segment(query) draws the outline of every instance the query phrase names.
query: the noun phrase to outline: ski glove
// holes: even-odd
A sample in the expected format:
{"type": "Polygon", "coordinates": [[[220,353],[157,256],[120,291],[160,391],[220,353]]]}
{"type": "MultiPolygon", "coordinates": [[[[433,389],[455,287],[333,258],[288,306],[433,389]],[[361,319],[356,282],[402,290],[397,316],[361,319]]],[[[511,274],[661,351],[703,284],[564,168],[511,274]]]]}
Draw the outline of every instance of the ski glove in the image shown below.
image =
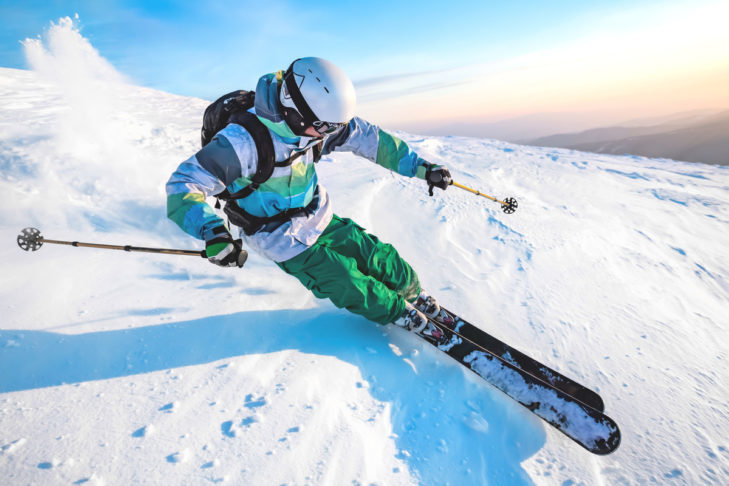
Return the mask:
{"type": "Polygon", "coordinates": [[[205,254],[210,262],[223,267],[243,267],[247,257],[247,252],[242,249],[242,239],[234,240],[232,236],[226,227],[222,225],[212,229],[213,236],[206,241],[206,245],[205,254]]]}
{"type": "Polygon", "coordinates": [[[437,187],[445,191],[452,182],[452,178],[450,173],[446,167],[432,164],[426,170],[425,178],[429,188],[429,195],[433,197],[433,188],[437,187]]]}

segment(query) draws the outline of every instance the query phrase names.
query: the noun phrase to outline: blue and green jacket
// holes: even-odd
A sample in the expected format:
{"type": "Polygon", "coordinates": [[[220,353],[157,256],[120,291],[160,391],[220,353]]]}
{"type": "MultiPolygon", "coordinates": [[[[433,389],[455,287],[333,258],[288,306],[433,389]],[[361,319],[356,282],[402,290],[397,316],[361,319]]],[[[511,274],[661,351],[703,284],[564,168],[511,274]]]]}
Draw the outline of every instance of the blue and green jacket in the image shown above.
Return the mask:
{"type": "MultiPolygon", "coordinates": [[[[294,257],[313,245],[332,219],[333,212],[327,192],[318,182],[311,146],[321,140],[295,136],[286,125],[277,107],[278,85],[281,81],[281,72],[263,76],[257,84],[255,106],[252,110],[270,131],[274,147],[276,161],[284,161],[299,151],[307,151],[290,166],[275,168],[272,177],[250,196],[233,202],[254,216],[268,217],[289,209],[306,207],[316,198],[314,211],[304,213],[278,225],[270,225],[250,236],[240,233],[247,247],[255,250],[274,261],[282,262],[294,257]]],[[[257,167],[257,152],[252,137],[241,125],[230,124],[222,130],[199,152],[180,164],[168,181],[166,187],[168,216],[187,233],[203,240],[211,237],[213,228],[226,223],[206,202],[206,198],[221,193],[225,189],[234,193],[250,184],[257,167]]],[[[352,152],[404,176],[424,178],[426,162],[410,149],[405,142],[358,117],[354,117],[344,128],[323,138],[322,155],[338,151],[352,152]]]]}

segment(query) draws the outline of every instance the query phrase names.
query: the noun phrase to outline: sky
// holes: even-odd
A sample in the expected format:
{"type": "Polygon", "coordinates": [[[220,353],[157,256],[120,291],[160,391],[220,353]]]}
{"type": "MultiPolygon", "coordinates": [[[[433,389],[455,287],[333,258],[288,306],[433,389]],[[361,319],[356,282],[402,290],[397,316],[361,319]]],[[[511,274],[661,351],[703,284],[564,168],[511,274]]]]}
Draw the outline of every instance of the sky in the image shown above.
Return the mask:
{"type": "Polygon", "coordinates": [[[46,35],[51,24],[68,15],[99,53],[134,83],[178,94],[213,99],[233,89],[253,88],[259,75],[286,68],[293,59],[306,56],[322,56],[340,65],[352,77],[357,90],[359,115],[389,128],[433,132],[486,125],[515,119],[538,125],[572,124],[587,127],[645,117],[663,116],[682,111],[729,108],[729,30],[724,26],[729,14],[729,2],[669,0],[665,1],[483,1],[360,2],[192,1],[1,1],[0,67],[28,68],[22,40],[46,35]]]}

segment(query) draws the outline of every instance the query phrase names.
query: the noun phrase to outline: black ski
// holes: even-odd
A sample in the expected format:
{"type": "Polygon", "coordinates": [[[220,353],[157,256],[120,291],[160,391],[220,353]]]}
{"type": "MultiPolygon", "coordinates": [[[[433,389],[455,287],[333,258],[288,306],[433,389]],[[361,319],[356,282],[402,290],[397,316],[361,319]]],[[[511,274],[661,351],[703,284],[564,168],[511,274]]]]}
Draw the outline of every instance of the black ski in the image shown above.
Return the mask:
{"type": "Polygon", "coordinates": [[[441,307],[452,319],[454,324],[447,324],[441,319],[435,319],[441,324],[456,332],[468,340],[475,343],[490,353],[495,355],[515,366],[598,411],[604,412],[604,403],[599,394],[575,381],[550,368],[466,321],[447,309],[441,307]]]}
{"type": "Polygon", "coordinates": [[[620,445],[620,432],[616,423],[602,412],[587,405],[568,394],[513,364],[508,360],[487,350],[445,325],[436,321],[430,321],[444,334],[438,339],[421,335],[421,337],[465,366],[494,386],[518,402],[574,441],[592,453],[602,455],[612,453],[620,445]]]}

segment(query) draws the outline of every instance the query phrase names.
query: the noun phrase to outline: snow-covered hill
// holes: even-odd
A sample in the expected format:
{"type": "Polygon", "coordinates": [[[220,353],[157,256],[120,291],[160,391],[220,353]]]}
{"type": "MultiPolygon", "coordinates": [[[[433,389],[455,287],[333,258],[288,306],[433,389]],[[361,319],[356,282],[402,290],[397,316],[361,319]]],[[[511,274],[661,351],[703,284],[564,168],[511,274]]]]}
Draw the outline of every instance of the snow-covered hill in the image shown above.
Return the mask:
{"type": "MultiPolygon", "coordinates": [[[[22,227],[37,226],[47,238],[183,248],[202,248],[165,218],[164,184],[173,168],[197,149],[203,100],[184,98],[126,84],[106,69],[93,50],[83,49],[84,59],[64,62],[64,51],[50,47],[36,46],[35,72],[0,69],[0,188],[5,196],[0,212],[0,473],[4,484],[476,484],[725,484],[729,482],[729,318],[729,170],[722,167],[513,145],[490,140],[401,134],[424,158],[449,165],[457,181],[495,195],[518,197],[521,208],[513,215],[502,214],[497,205],[454,188],[430,198],[422,181],[403,179],[348,153],[325,158],[317,169],[340,215],[348,216],[397,247],[418,271],[423,283],[443,303],[500,338],[599,391],[623,433],[622,447],[608,457],[592,456],[442,354],[400,329],[381,327],[318,300],[271,263],[253,254],[243,270],[221,269],[197,258],[147,255],[46,245],[34,254],[21,251],[14,240],[22,227]]],[[[90,47],[70,30],[63,45],[90,47]]]]}

